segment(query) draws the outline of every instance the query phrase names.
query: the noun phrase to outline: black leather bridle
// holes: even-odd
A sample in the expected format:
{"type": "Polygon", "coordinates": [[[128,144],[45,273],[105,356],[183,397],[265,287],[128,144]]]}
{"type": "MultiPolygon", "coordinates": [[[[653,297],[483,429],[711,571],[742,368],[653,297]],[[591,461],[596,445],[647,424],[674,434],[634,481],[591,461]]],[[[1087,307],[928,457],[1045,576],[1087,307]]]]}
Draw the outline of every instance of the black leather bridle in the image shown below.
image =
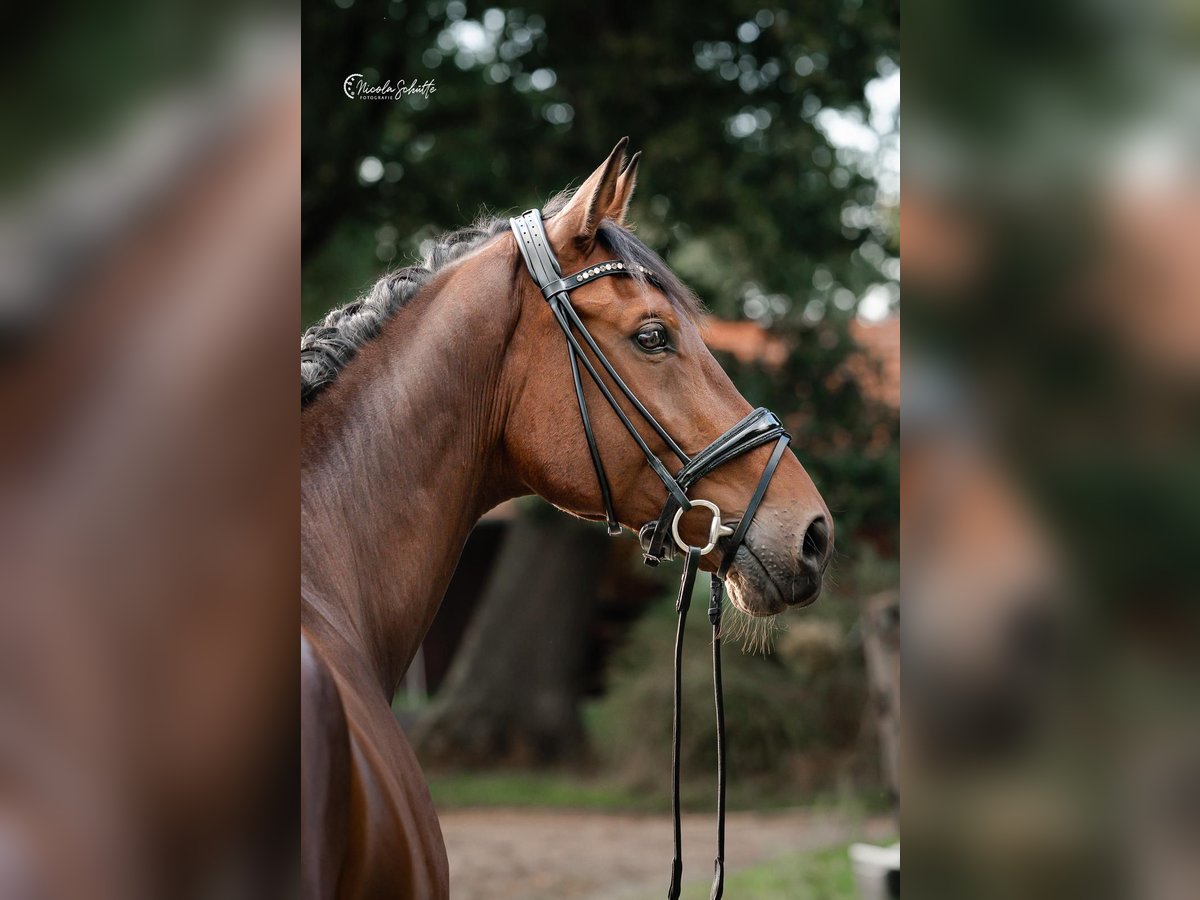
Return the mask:
{"type": "Polygon", "coordinates": [[[713,667],[717,730],[718,776],[717,844],[711,900],[718,900],[723,894],[726,773],[720,626],[725,579],[790,440],[777,415],[763,408],[756,409],[695,455],[686,454],[625,384],[572,307],[570,292],[607,275],[636,275],[623,260],[607,260],[564,277],[546,235],[540,211],[533,209],[509,220],[529,273],[545,297],[567,341],[573,381],[583,428],[603,500],[609,533],[616,535],[621,529],[614,510],[610,487],[592,428],[580,372],[581,363],[666,488],[667,495],[660,518],[640,529],[647,564],[654,565],[674,555],[670,539],[687,554],[676,605],[678,617],[674,656],[674,700],[672,754],[672,800],[674,823],[674,856],[668,898],[679,898],[682,870],[679,781],[682,637],[700,558],[722,544],[725,552],[711,580],[708,616],[713,630],[713,667]],[[736,528],[723,525],[719,508],[711,501],[688,498],[687,491],[716,468],[770,441],[775,443],[767,464],[736,528]],[[585,346],[631,405],[683,465],[673,476],[644,440],[585,351],[585,346]],[[689,546],[678,534],[681,515],[695,506],[704,506],[712,515],[707,544],[702,547],[689,546]]]}

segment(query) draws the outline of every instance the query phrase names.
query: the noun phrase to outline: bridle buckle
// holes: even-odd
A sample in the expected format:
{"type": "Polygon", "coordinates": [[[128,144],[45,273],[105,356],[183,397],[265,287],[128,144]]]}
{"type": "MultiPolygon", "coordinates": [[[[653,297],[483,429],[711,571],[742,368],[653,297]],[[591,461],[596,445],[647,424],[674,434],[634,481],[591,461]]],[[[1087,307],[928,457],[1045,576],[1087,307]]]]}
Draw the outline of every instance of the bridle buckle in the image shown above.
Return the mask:
{"type": "MultiPolygon", "coordinates": [[[[700,505],[711,512],[712,518],[709,528],[708,543],[700,549],[700,555],[706,555],[715,548],[720,537],[734,534],[734,529],[723,524],[721,520],[721,511],[715,503],[703,499],[690,501],[692,509],[700,505]]],[[[684,513],[689,511],[681,507],[676,512],[672,521],[671,532],[677,545],[685,552],[691,549],[691,545],[687,544],[682,538],[679,531],[679,523],[684,513]]]]}

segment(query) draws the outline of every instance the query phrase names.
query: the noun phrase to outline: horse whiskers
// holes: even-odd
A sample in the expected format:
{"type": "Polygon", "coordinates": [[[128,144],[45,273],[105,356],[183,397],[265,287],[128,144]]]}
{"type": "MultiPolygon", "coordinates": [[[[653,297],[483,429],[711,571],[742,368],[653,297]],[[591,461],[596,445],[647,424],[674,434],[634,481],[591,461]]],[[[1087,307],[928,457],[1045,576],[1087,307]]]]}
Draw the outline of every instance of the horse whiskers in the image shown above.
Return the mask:
{"type": "Polygon", "coordinates": [[[763,617],[756,617],[748,615],[726,598],[721,631],[721,638],[741,641],[742,651],[753,655],[760,653],[765,656],[771,652],[775,634],[786,629],[786,625],[778,615],[763,617]]]}

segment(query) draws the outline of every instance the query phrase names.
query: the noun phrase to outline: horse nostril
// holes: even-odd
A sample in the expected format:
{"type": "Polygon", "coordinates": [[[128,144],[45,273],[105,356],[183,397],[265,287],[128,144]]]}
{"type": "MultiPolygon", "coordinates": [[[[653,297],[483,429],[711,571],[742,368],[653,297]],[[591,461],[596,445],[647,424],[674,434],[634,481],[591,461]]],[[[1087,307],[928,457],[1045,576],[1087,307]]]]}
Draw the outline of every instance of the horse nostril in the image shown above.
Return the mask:
{"type": "Polygon", "coordinates": [[[825,516],[819,515],[810,524],[805,533],[802,545],[802,560],[822,572],[828,562],[831,552],[830,531],[829,524],[825,516]]]}

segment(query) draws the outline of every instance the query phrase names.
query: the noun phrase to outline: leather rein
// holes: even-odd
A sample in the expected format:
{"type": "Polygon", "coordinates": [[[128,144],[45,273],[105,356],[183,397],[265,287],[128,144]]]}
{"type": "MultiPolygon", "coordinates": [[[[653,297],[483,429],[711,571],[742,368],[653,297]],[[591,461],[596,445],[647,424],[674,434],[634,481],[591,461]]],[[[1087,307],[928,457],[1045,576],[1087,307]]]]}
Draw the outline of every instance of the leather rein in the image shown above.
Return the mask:
{"type": "Polygon", "coordinates": [[[570,292],[599,278],[617,275],[636,276],[623,260],[607,260],[564,277],[549,242],[539,210],[533,209],[509,220],[527,269],[549,305],[567,341],[571,371],[582,424],[604,505],[609,535],[620,533],[607,476],[592,428],[580,371],[581,364],[624,426],[666,489],[667,496],[659,519],[642,527],[640,533],[647,565],[657,566],[664,558],[672,558],[676,545],[686,556],[676,604],[677,628],[675,639],[672,750],[672,796],[674,844],[669,900],[677,900],[681,890],[682,864],[679,786],[680,780],[681,666],[684,629],[700,559],[721,545],[724,552],[717,570],[711,577],[708,614],[713,636],[713,672],[717,730],[717,849],[710,900],[719,900],[723,893],[726,772],[720,629],[725,580],[790,440],[777,415],[759,407],[693,456],[684,452],[623,381],[572,307],[570,292]],[[717,505],[708,500],[688,498],[688,489],[720,466],[771,441],[775,446],[736,528],[724,525],[717,505]],[[645,441],[586,352],[585,346],[627,401],[682,465],[673,476],[645,441]],[[699,505],[712,515],[705,546],[688,545],[678,533],[681,515],[699,505]]]}

